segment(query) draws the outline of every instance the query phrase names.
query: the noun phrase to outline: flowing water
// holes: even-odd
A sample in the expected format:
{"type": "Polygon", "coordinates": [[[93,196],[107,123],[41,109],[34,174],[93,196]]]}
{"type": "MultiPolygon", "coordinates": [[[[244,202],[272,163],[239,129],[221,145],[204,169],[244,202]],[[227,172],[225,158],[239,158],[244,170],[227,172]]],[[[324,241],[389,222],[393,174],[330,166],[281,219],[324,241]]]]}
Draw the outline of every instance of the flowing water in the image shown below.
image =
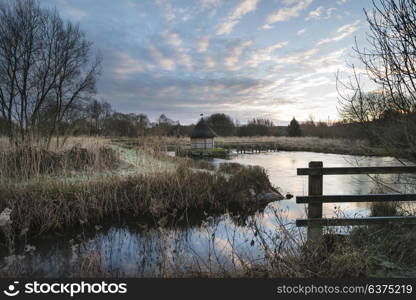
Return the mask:
{"type": "MultiPolygon", "coordinates": [[[[45,239],[35,244],[37,250],[26,253],[21,259],[28,270],[41,276],[67,276],[74,272],[74,264],[79,268],[97,264],[110,276],[165,276],[171,274],[191,274],[195,271],[210,272],[238,268],[244,263],[255,263],[264,261],[264,245],[273,246],[278,245],[284,234],[283,228],[292,232],[293,240],[279,245],[286,247],[303,238],[305,230],[296,228],[293,224],[294,220],[305,216],[305,206],[296,204],[295,198],[271,203],[261,212],[246,218],[226,214],[218,217],[209,217],[204,221],[188,226],[157,228],[149,228],[138,220],[132,220],[121,226],[99,226],[92,232],[82,232],[70,239],[66,237],[45,239]],[[259,226],[261,231],[268,234],[259,236],[253,224],[259,226]]],[[[305,195],[307,191],[307,176],[296,176],[296,168],[307,167],[310,161],[322,161],[325,167],[362,166],[401,166],[400,162],[390,157],[370,157],[304,152],[281,152],[239,155],[231,158],[231,161],[247,165],[260,165],[268,171],[271,181],[284,195],[289,193],[295,196],[305,195]]],[[[324,176],[324,194],[360,194],[377,192],[376,185],[372,179],[365,175],[324,176]]],[[[324,214],[329,217],[341,215],[358,216],[366,216],[369,212],[369,205],[365,203],[349,203],[338,205],[328,204],[324,206],[324,214]]],[[[404,177],[384,176],[383,180],[392,188],[403,192],[410,191],[408,185],[401,184],[404,177]]],[[[217,159],[212,162],[218,164],[225,161],[217,159]]]]}

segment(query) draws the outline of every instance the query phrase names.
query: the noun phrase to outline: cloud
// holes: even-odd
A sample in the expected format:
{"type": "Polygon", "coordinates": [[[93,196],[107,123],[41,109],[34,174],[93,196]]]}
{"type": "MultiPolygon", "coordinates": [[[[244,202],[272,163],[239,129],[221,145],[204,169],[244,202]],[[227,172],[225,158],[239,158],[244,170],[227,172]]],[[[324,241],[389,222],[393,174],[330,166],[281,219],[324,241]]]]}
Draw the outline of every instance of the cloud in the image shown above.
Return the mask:
{"type": "Polygon", "coordinates": [[[330,8],[324,9],[324,7],[323,6],[319,6],[318,8],[310,12],[306,18],[306,20],[319,19],[329,19],[332,15],[335,8],[330,8]]]}
{"type": "Polygon", "coordinates": [[[65,18],[81,18],[81,26],[87,36],[103,54],[103,73],[96,85],[99,96],[109,100],[116,110],[126,113],[145,113],[153,120],[163,113],[183,124],[194,123],[200,112],[210,113],[223,112],[243,122],[254,117],[269,117],[278,122],[295,116],[301,120],[306,119],[312,109],[315,115],[336,117],[335,74],[338,69],[344,73],[345,57],[350,52],[351,36],[361,34],[361,30],[351,34],[359,24],[354,23],[361,12],[359,7],[351,5],[349,17],[334,1],[279,0],[250,2],[242,0],[199,0],[195,1],[163,0],[147,1],[127,0],[124,6],[112,1],[93,0],[85,1],[66,1],[80,10],[77,14],[60,4],[59,0],[41,0],[42,6],[52,7],[56,5],[65,18]],[[217,35],[220,25],[232,21],[229,35],[217,35]],[[327,16],[328,7],[338,7],[331,19],[326,22],[313,21],[327,16]],[[263,25],[267,28],[277,27],[273,34],[257,30],[263,25]],[[343,17],[345,21],[341,23],[334,18],[335,14],[343,17]],[[310,13],[322,6],[317,15],[310,13]],[[274,14],[275,18],[266,22],[267,17],[274,14]],[[311,21],[306,21],[306,17],[312,17],[311,21]]]}
{"type": "Polygon", "coordinates": [[[313,19],[317,19],[321,18],[323,13],[323,8],[324,10],[323,6],[320,6],[314,10],[310,12],[309,13],[307,18],[305,19],[308,20],[313,19]]]}
{"type": "Polygon", "coordinates": [[[122,77],[134,73],[140,73],[148,71],[154,68],[155,67],[151,64],[135,58],[133,57],[129,54],[125,52],[118,52],[114,55],[117,59],[118,64],[113,70],[116,74],[122,77]]]}
{"type": "Polygon", "coordinates": [[[183,65],[187,68],[188,72],[193,70],[193,61],[191,55],[189,55],[188,50],[183,47],[181,47],[182,43],[182,40],[179,34],[170,32],[165,30],[162,34],[162,35],[165,39],[167,43],[168,44],[173,47],[178,63],[183,65]]]}
{"type": "Polygon", "coordinates": [[[259,0],[244,0],[244,1],[240,3],[226,19],[218,26],[216,34],[218,35],[222,35],[231,33],[236,25],[238,24],[243,16],[252,11],[256,10],[257,2],[258,4],[259,0]]]}
{"type": "MultiPolygon", "coordinates": [[[[180,77],[171,76],[170,72],[157,77],[148,74],[140,73],[138,75],[119,82],[111,81],[108,85],[109,89],[114,93],[134,99],[145,99],[141,105],[146,106],[158,107],[160,113],[174,107],[181,107],[182,109],[186,107],[212,107],[214,105],[230,105],[244,101],[246,94],[242,96],[237,96],[237,93],[244,91],[250,91],[255,92],[256,88],[260,84],[260,80],[244,77],[235,78],[221,77],[219,78],[208,76],[204,78],[180,77]],[[166,99],[167,96],[170,100],[168,103],[159,99],[166,99]]],[[[110,98],[115,95],[109,95],[110,98]]],[[[233,108],[238,110],[238,107],[233,108]]]]}
{"type": "Polygon", "coordinates": [[[149,50],[154,59],[159,65],[160,66],[165,69],[171,71],[175,70],[175,64],[173,60],[163,55],[155,45],[151,44],[149,44],[148,47],[149,50]]]}
{"type": "Polygon", "coordinates": [[[301,61],[306,61],[309,59],[319,51],[317,47],[309,49],[300,51],[295,51],[282,56],[277,59],[277,62],[281,64],[296,64],[300,62],[301,61]]]}
{"type": "Polygon", "coordinates": [[[203,8],[214,7],[212,6],[216,7],[219,6],[222,0],[200,0],[201,5],[203,8]]]}
{"type": "Polygon", "coordinates": [[[200,6],[204,12],[204,14],[210,18],[212,18],[217,12],[219,8],[223,2],[223,0],[200,0],[200,6]]]}
{"type": "Polygon", "coordinates": [[[71,17],[76,20],[79,20],[87,16],[88,14],[87,12],[83,10],[73,6],[68,0],[61,0],[60,2],[61,4],[64,8],[67,14],[71,17]]]}
{"type": "Polygon", "coordinates": [[[169,23],[175,20],[176,19],[176,15],[173,7],[169,0],[156,0],[156,4],[163,9],[164,12],[163,15],[166,21],[169,23]]]}
{"type": "Polygon", "coordinates": [[[268,47],[261,49],[258,51],[253,53],[251,57],[246,63],[247,64],[252,67],[256,67],[260,64],[264,62],[273,60],[273,52],[284,47],[289,43],[287,41],[283,42],[280,42],[268,47]]]}
{"type": "Polygon", "coordinates": [[[338,5],[342,5],[349,2],[351,0],[339,0],[336,2],[338,5]]]}
{"type": "Polygon", "coordinates": [[[306,28],[302,28],[304,29],[301,29],[297,31],[297,35],[300,36],[306,33],[306,28]]]}
{"type": "Polygon", "coordinates": [[[336,73],[339,69],[344,69],[345,64],[344,60],[345,54],[348,49],[347,47],[342,48],[326,54],[314,59],[310,59],[309,61],[304,61],[304,65],[308,67],[312,70],[314,70],[314,74],[332,74],[336,73]]]}
{"type": "Polygon", "coordinates": [[[172,33],[168,31],[165,30],[162,34],[162,35],[166,40],[167,43],[174,47],[178,47],[182,44],[182,40],[181,39],[177,33],[172,33]]]}
{"type": "Polygon", "coordinates": [[[343,39],[351,35],[359,29],[359,25],[361,21],[362,20],[358,20],[353,23],[345,25],[337,29],[336,34],[335,36],[328,38],[322,39],[318,41],[317,46],[319,46],[336,41],[342,40],[343,39]]]}
{"type": "Polygon", "coordinates": [[[326,106],[325,102],[331,103],[335,99],[333,95],[336,91],[334,84],[334,74],[339,70],[345,69],[345,62],[343,61],[347,47],[327,53],[322,53],[318,47],[293,52],[283,56],[277,61],[278,65],[271,68],[269,73],[273,73],[273,69],[277,69],[276,74],[267,78],[267,82],[259,92],[264,100],[261,104],[261,106],[274,99],[273,95],[279,95],[279,100],[275,99],[278,104],[287,103],[289,108],[295,115],[305,119],[307,118],[306,110],[317,108],[312,108],[313,105],[322,105],[321,110],[326,106]],[[322,93],[325,89],[326,93],[322,93]]]}
{"type": "Polygon", "coordinates": [[[178,49],[178,59],[180,64],[184,65],[189,72],[192,72],[193,70],[193,61],[192,56],[187,53],[183,48],[179,48],[181,49],[178,49]]]}
{"type": "Polygon", "coordinates": [[[213,58],[208,56],[206,57],[205,58],[205,65],[208,70],[214,69],[216,67],[216,63],[214,59],[211,59],[213,58]]]}
{"type": "Polygon", "coordinates": [[[224,65],[230,70],[234,71],[240,69],[241,66],[237,65],[238,61],[240,60],[240,56],[241,56],[245,48],[251,45],[252,45],[252,41],[248,40],[243,42],[231,49],[231,55],[225,58],[224,61],[224,65]]]}
{"type": "Polygon", "coordinates": [[[207,51],[209,46],[209,36],[206,36],[199,39],[198,43],[198,47],[197,49],[199,53],[203,53],[207,51]]]}
{"type": "Polygon", "coordinates": [[[314,0],[292,0],[290,1],[285,1],[286,4],[294,4],[293,6],[289,7],[284,7],[269,15],[266,20],[266,24],[264,24],[262,28],[265,29],[270,29],[272,24],[279,22],[283,22],[299,16],[301,12],[302,11],[306,9],[313,1],[314,0]]]}

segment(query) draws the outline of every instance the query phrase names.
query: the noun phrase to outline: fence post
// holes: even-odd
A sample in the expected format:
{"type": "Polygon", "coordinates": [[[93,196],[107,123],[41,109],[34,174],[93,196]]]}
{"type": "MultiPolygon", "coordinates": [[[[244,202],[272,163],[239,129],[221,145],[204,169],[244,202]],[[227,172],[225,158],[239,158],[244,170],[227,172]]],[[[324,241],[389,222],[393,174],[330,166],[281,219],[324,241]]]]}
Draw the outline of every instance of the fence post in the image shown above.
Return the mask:
{"type": "MultiPolygon", "coordinates": [[[[318,196],[322,195],[323,191],[323,176],[321,172],[319,172],[319,175],[308,175],[308,196],[318,196]]],[[[308,229],[307,236],[308,242],[310,241],[314,243],[320,243],[322,239],[322,225],[308,225],[308,229]]],[[[322,218],[322,207],[323,207],[322,203],[308,203],[308,219],[314,218],[314,219],[318,218],[322,218]]],[[[309,168],[318,169],[323,169],[323,162],[319,161],[313,161],[309,163],[309,168]]]]}

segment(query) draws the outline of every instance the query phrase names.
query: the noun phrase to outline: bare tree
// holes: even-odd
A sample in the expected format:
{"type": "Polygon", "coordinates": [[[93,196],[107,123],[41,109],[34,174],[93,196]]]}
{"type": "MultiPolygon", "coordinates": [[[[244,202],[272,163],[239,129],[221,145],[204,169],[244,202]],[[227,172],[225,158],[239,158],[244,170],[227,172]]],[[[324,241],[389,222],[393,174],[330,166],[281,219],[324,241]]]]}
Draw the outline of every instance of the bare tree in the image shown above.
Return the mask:
{"type": "Polygon", "coordinates": [[[0,112],[7,121],[9,138],[16,143],[29,142],[33,139],[38,139],[43,136],[49,145],[52,136],[61,134],[58,124],[67,117],[74,105],[80,102],[88,100],[95,91],[96,79],[99,73],[100,59],[92,53],[92,44],[88,41],[78,25],[63,21],[56,10],[41,8],[37,0],[17,0],[1,5],[0,10],[0,112]],[[52,120],[47,131],[41,131],[42,115],[46,108],[52,120]]]}
{"type": "Polygon", "coordinates": [[[102,103],[95,99],[87,106],[87,110],[89,118],[91,128],[90,130],[90,134],[99,134],[102,128],[100,127],[102,127],[101,123],[104,112],[104,109],[102,103]]]}
{"type": "Polygon", "coordinates": [[[377,136],[379,141],[391,150],[393,154],[401,156],[404,150],[409,154],[416,155],[416,124],[415,120],[416,106],[416,1],[402,0],[379,0],[373,2],[373,8],[370,12],[364,10],[370,30],[367,36],[368,47],[360,48],[356,42],[355,51],[363,67],[363,73],[377,87],[371,93],[364,91],[359,72],[355,66],[352,67],[352,74],[349,80],[345,82],[338,81],[339,88],[353,93],[340,93],[341,112],[346,119],[363,123],[377,136]]]}

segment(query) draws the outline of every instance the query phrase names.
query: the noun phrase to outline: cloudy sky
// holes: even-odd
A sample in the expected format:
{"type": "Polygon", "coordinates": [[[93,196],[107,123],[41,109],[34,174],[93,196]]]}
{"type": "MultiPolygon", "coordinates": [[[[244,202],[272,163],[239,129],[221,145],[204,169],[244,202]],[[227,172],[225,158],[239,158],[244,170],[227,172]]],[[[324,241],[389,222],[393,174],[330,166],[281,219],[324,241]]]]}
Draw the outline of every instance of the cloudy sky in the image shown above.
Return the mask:
{"type": "Polygon", "coordinates": [[[294,116],[300,120],[307,120],[311,114],[318,120],[337,119],[337,94],[335,84],[336,70],[344,70],[347,62],[351,62],[352,48],[355,37],[362,39],[367,28],[363,8],[370,8],[370,1],[351,0],[119,0],[42,0],[44,6],[56,6],[63,17],[78,22],[103,57],[103,72],[98,84],[99,97],[111,103],[117,111],[149,114],[150,119],[156,119],[162,112],[184,124],[195,122],[200,113],[209,114],[221,111],[243,122],[253,117],[267,117],[279,124],[284,124],[294,116]]]}

